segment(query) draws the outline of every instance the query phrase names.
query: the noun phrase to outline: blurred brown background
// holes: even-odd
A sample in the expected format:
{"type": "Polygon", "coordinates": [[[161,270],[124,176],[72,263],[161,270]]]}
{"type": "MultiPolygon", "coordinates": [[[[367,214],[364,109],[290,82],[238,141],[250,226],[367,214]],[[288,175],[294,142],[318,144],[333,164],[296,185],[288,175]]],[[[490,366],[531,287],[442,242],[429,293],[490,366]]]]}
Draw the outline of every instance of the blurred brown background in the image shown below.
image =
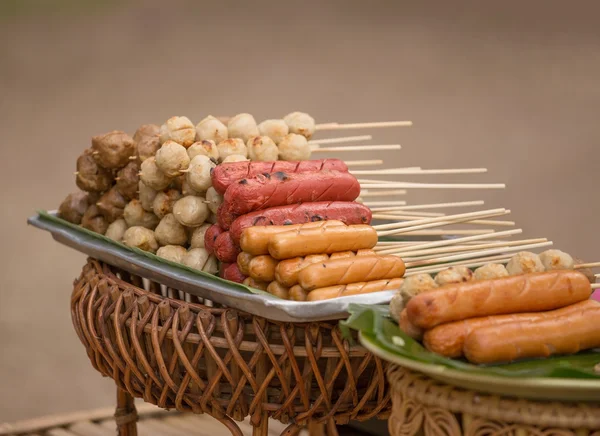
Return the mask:
{"type": "MultiPolygon", "coordinates": [[[[488,175],[409,178],[405,180],[507,182],[506,191],[413,191],[405,198],[410,202],[484,199],[489,207],[508,207],[527,236],[552,238],[556,246],[589,260],[600,260],[598,220],[600,77],[600,28],[597,22],[600,6],[595,1],[400,1],[206,2],[188,1],[102,2],[42,2],[17,0],[0,2],[0,156],[2,251],[0,255],[0,421],[113,404],[114,385],[93,371],[70,323],[69,302],[72,280],[78,275],[85,257],[53,242],[49,236],[26,226],[25,219],[39,208],[54,209],[74,186],[74,161],[93,135],[117,128],[132,133],[141,123],[161,123],[171,115],[186,115],[196,123],[205,116],[252,112],[258,120],[280,117],[293,110],[307,111],[320,122],[346,122],[411,119],[414,128],[376,130],[374,143],[402,143],[402,151],[384,155],[388,165],[438,168],[486,166],[488,175]]],[[[374,154],[353,153],[349,158],[376,158],[374,154]]]]}

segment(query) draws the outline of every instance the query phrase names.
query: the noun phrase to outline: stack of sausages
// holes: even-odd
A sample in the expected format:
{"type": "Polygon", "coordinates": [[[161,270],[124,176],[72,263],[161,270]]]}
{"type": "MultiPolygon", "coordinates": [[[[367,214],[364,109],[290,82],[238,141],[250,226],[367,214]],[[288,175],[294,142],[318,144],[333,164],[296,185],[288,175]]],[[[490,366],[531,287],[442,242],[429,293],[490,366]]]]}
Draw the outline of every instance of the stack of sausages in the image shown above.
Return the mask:
{"type": "Polygon", "coordinates": [[[242,275],[249,276],[243,281],[247,285],[267,291],[281,298],[299,301],[314,301],[387,290],[399,289],[406,266],[399,257],[378,255],[371,249],[377,244],[377,233],[370,225],[346,225],[337,219],[298,225],[282,226],[255,226],[247,228],[243,231],[240,240],[241,252],[238,256],[237,265],[242,275]]]}
{"type": "Polygon", "coordinates": [[[452,358],[466,357],[468,361],[478,364],[504,363],[527,358],[540,358],[561,354],[570,354],[600,346],[600,329],[596,322],[600,317],[600,303],[590,299],[591,290],[589,278],[581,272],[572,270],[548,270],[542,271],[460,283],[450,283],[418,294],[410,299],[400,314],[396,314],[402,329],[413,337],[422,337],[425,347],[431,351],[452,358]]]}

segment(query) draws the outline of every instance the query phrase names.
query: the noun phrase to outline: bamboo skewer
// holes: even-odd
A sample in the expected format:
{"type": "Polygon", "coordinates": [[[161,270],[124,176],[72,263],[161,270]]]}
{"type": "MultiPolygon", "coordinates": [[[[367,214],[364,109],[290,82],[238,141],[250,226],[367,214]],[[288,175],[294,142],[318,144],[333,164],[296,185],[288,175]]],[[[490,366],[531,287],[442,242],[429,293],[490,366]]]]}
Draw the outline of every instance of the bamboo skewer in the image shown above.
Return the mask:
{"type": "Polygon", "coordinates": [[[367,141],[372,140],[372,135],[361,135],[359,136],[353,136],[333,138],[329,138],[317,140],[312,140],[308,141],[308,144],[313,145],[319,145],[328,144],[341,143],[359,141],[367,141]]]}
{"type": "Polygon", "coordinates": [[[403,212],[407,210],[414,210],[436,208],[452,208],[456,207],[477,206],[483,205],[485,201],[478,200],[480,201],[450,202],[452,203],[435,203],[429,204],[413,205],[393,207],[388,208],[382,207],[376,209],[372,209],[373,212],[385,211],[390,210],[402,210],[403,212]]]}
{"type": "MultiPolygon", "coordinates": [[[[500,232],[493,232],[493,234],[484,234],[448,240],[428,242],[421,244],[412,245],[408,250],[432,248],[438,247],[461,244],[468,242],[483,240],[491,238],[504,237],[510,236],[522,233],[522,229],[514,229],[500,232]]],[[[389,249],[379,252],[379,254],[391,254],[401,252],[407,250],[394,248],[396,249],[389,249]]]]}
{"type": "MultiPolygon", "coordinates": [[[[411,211],[399,211],[402,216],[413,217],[409,219],[423,218],[430,217],[438,217],[446,215],[444,213],[434,212],[411,211]]],[[[376,215],[388,216],[391,214],[375,212],[373,214],[374,218],[376,215]]],[[[372,213],[373,212],[374,208],[371,208],[372,213]]]]}
{"type": "Polygon", "coordinates": [[[408,192],[405,190],[391,190],[389,191],[379,191],[371,192],[367,191],[361,192],[360,196],[363,197],[375,196],[380,197],[389,196],[404,195],[408,192]]]}
{"type": "Polygon", "coordinates": [[[462,222],[465,220],[470,220],[475,218],[504,215],[511,212],[503,208],[497,208],[499,209],[494,209],[467,213],[428,218],[409,222],[399,222],[395,223],[378,225],[373,227],[377,230],[385,230],[411,227],[410,228],[425,224],[445,222],[462,222]]]}
{"type": "Polygon", "coordinates": [[[361,166],[376,166],[381,165],[383,164],[383,160],[355,160],[353,161],[345,161],[345,163],[348,167],[361,166]]]}
{"type": "Polygon", "coordinates": [[[595,290],[600,289],[600,283],[593,283],[595,284],[591,284],[592,291],[593,290],[595,290]]]}
{"type": "Polygon", "coordinates": [[[364,205],[368,207],[375,206],[380,206],[385,204],[398,205],[405,205],[407,201],[371,201],[369,202],[363,202],[363,206],[364,205]]]}
{"type": "Polygon", "coordinates": [[[363,189],[381,189],[398,188],[405,189],[409,188],[420,189],[505,189],[506,185],[504,184],[462,184],[440,183],[421,183],[399,182],[392,182],[390,183],[385,183],[367,184],[363,185],[363,189]]]}
{"type": "Polygon", "coordinates": [[[497,233],[492,229],[465,230],[459,229],[461,230],[416,230],[404,229],[405,231],[401,235],[416,236],[448,236],[471,235],[481,235],[492,234],[497,233]]]}
{"type": "MultiPolygon", "coordinates": [[[[511,221],[497,220],[474,220],[467,223],[472,224],[481,225],[502,226],[511,227],[515,225],[515,222],[511,221]]],[[[407,215],[399,215],[377,214],[373,214],[373,219],[390,220],[414,220],[419,217],[407,215]]],[[[437,216],[446,216],[442,214],[437,216]]],[[[424,215],[420,218],[426,218],[424,215]]]]}
{"type": "Polygon", "coordinates": [[[356,175],[432,175],[455,174],[467,174],[486,173],[488,169],[484,168],[452,169],[428,169],[412,170],[401,168],[396,169],[365,170],[358,170],[351,172],[356,175]]]}
{"type": "Polygon", "coordinates": [[[591,268],[600,267],[600,262],[595,262],[593,263],[587,263],[576,265],[574,267],[575,269],[586,268],[591,268]]]}
{"type": "Polygon", "coordinates": [[[352,123],[341,124],[337,123],[324,123],[315,125],[315,131],[328,130],[334,130],[357,129],[375,128],[394,127],[408,127],[413,125],[412,121],[388,121],[386,122],[374,122],[352,123]]]}
{"type": "Polygon", "coordinates": [[[401,149],[401,145],[397,144],[391,144],[389,145],[367,145],[351,146],[329,147],[316,147],[312,146],[312,153],[331,152],[337,152],[360,151],[387,150],[397,150],[401,149]]]}
{"type": "Polygon", "coordinates": [[[482,266],[487,264],[491,262],[498,263],[507,263],[511,258],[504,255],[497,255],[495,256],[490,256],[481,258],[474,261],[458,261],[445,263],[444,265],[419,267],[407,269],[405,277],[421,273],[436,273],[446,269],[452,266],[465,266],[471,268],[482,266]]]}

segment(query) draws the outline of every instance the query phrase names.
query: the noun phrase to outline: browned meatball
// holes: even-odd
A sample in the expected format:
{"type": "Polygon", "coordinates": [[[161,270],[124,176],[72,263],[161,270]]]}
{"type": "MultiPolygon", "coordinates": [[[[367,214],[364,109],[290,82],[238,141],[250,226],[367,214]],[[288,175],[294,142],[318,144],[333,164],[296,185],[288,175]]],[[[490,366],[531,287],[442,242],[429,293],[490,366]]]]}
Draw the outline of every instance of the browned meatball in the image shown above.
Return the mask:
{"type": "Polygon", "coordinates": [[[104,216],[109,224],[116,220],[123,217],[124,208],[127,204],[126,198],[118,191],[116,187],[112,187],[109,191],[102,195],[96,204],[99,210],[104,216]]]}
{"type": "Polygon", "coordinates": [[[58,211],[59,213],[59,217],[75,224],[81,224],[82,219],[89,205],[89,194],[79,191],[68,195],[61,204],[58,211]]]}
{"type": "Polygon", "coordinates": [[[139,179],[140,165],[138,161],[130,161],[127,165],[118,172],[116,180],[116,188],[124,197],[130,200],[138,197],[139,184],[140,178],[139,179]]]}
{"type": "Polygon", "coordinates": [[[96,205],[91,205],[87,210],[83,216],[81,223],[82,227],[100,234],[105,234],[109,224],[106,219],[100,211],[96,205]]]}
{"type": "Polygon", "coordinates": [[[92,137],[92,149],[94,158],[98,164],[104,168],[113,169],[121,168],[128,164],[131,156],[135,155],[135,146],[133,138],[121,131],[112,131],[102,135],[92,137]]]}
{"type": "Polygon", "coordinates": [[[146,124],[137,129],[133,137],[137,151],[137,155],[140,161],[143,161],[150,157],[154,156],[160,147],[160,133],[159,135],[160,126],[153,124],[146,124]]]}
{"type": "Polygon", "coordinates": [[[87,149],[77,160],[77,164],[76,183],[79,188],[85,191],[92,192],[102,192],[108,190],[112,186],[113,178],[111,171],[101,167],[98,165],[92,155],[92,149],[87,149]]]}

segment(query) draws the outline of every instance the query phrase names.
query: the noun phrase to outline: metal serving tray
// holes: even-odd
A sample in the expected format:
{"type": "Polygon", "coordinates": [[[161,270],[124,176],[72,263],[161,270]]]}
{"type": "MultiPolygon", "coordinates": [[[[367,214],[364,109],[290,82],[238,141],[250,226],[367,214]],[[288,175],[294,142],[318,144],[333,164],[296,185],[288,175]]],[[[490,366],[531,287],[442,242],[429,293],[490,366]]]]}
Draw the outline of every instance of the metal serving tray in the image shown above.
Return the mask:
{"type": "MultiPolygon", "coordinates": [[[[42,215],[37,215],[27,219],[30,225],[49,232],[56,241],[94,258],[132,273],[199,297],[205,298],[249,313],[273,320],[288,322],[308,322],[341,319],[346,319],[348,305],[352,303],[365,304],[384,304],[389,302],[395,291],[387,291],[314,302],[299,302],[284,300],[264,292],[252,293],[247,288],[205,273],[195,272],[176,265],[163,262],[104,239],[99,236],[94,236],[81,229],[56,222],[42,215]]],[[[49,215],[56,215],[52,211],[49,215]]]]}

